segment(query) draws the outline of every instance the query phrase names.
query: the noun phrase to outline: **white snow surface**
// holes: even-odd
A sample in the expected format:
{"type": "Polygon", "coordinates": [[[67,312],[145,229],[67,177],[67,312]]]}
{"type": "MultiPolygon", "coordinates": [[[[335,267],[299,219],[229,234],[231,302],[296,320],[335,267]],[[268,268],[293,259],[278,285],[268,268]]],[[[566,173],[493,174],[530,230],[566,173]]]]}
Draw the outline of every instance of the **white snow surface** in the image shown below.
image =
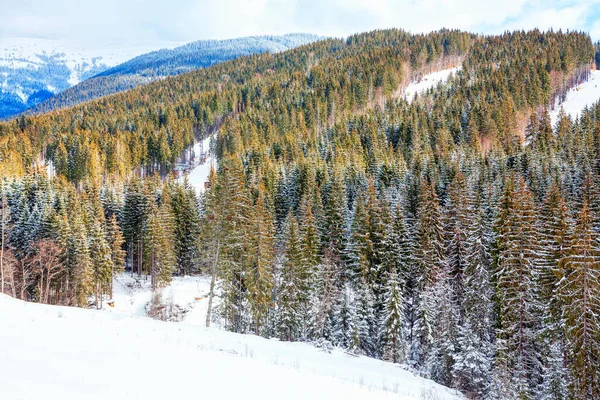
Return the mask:
{"type": "Polygon", "coordinates": [[[461,67],[455,67],[451,68],[442,70],[429,74],[423,76],[420,82],[413,82],[407,86],[404,92],[405,94],[405,98],[409,101],[413,101],[417,94],[420,95],[432,88],[436,86],[438,83],[447,81],[450,76],[460,71],[461,67]]]}
{"type": "MultiPolygon", "coordinates": [[[[191,187],[195,188],[198,193],[202,192],[206,189],[204,185],[208,180],[210,174],[211,168],[217,169],[217,160],[213,150],[211,147],[211,141],[214,136],[209,137],[196,143],[193,149],[195,156],[195,162],[191,169],[183,175],[186,176],[191,187]],[[202,153],[207,155],[206,161],[202,163],[199,162],[202,153]]],[[[183,182],[183,176],[180,177],[180,182],[183,182]]],[[[216,140],[216,135],[215,133],[214,140],[216,140]]]]}
{"type": "Polygon", "coordinates": [[[214,327],[203,328],[206,298],[195,300],[208,292],[208,279],[204,277],[175,278],[172,284],[163,291],[165,295],[171,294],[173,301],[192,309],[182,322],[160,322],[144,316],[144,304],[150,297],[149,282],[126,273],[119,276],[115,284],[114,307],[99,311],[22,302],[0,294],[0,375],[2,379],[2,398],[17,400],[40,399],[142,399],[146,400],[188,398],[257,399],[401,399],[428,399],[447,400],[464,398],[449,389],[414,375],[393,364],[364,357],[356,357],[334,349],[330,354],[305,343],[287,343],[255,336],[230,333],[214,327]]]}
{"type": "Polygon", "coordinates": [[[550,111],[550,115],[553,127],[558,121],[558,119],[561,108],[564,109],[565,113],[571,116],[571,118],[576,119],[584,108],[588,107],[600,100],[600,70],[592,70],[589,80],[571,89],[567,94],[566,100],[561,104],[556,104],[553,110],[550,111]]]}

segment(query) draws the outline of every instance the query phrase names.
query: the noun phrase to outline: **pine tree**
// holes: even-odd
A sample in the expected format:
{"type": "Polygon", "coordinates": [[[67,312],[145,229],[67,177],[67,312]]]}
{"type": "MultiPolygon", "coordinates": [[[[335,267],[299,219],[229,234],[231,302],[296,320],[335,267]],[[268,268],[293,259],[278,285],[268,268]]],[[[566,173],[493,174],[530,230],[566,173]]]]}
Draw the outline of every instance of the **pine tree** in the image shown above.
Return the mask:
{"type": "Polygon", "coordinates": [[[176,258],[173,243],[174,231],[172,211],[168,195],[164,196],[162,204],[151,204],[144,235],[144,247],[145,263],[149,271],[151,278],[151,286],[153,291],[165,286],[172,281],[172,275],[176,270],[176,258]]]}
{"type": "Polygon", "coordinates": [[[377,320],[375,316],[374,309],[375,297],[371,288],[366,281],[361,280],[356,289],[355,306],[355,327],[356,331],[354,341],[354,345],[352,350],[356,353],[363,354],[372,357],[378,356],[378,338],[379,334],[377,320]]]}
{"type": "Polygon", "coordinates": [[[371,267],[371,263],[373,259],[373,244],[370,234],[370,223],[362,197],[359,195],[356,202],[351,230],[351,237],[347,244],[347,254],[349,273],[349,278],[356,283],[362,280],[367,280],[372,283],[371,267]]]}
{"type": "Polygon", "coordinates": [[[500,328],[498,332],[499,350],[502,357],[506,357],[506,365],[509,369],[515,391],[521,398],[533,398],[535,386],[539,380],[539,357],[535,332],[539,324],[539,304],[536,295],[536,266],[539,261],[539,233],[536,228],[536,218],[532,196],[522,177],[517,188],[513,188],[513,181],[508,181],[501,201],[501,211],[497,222],[498,240],[498,260],[497,285],[500,313],[500,328]]]}
{"type": "Polygon", "coordinates": [[[387,280],[387,286],[385,294],[385,306],[383,314],[384,317],[381,324],[381,329],[382,335],[381,340],[383,359],[389,361],[396,363],[402,363],[405,359],[405,347],[403,335],[403,315],[404,311],[403,307],[404,301],[401,288],[399,284],[396,274],[391,273],[387,280]]]}
{"type": "Polygon", "coordinates": [[[250,217],[248,234],[246,246],[244,284],[247,289],[248,302],[252,316],[255,334],[259,334],[266,323],[266,318],[271,304],[273,284],[273,271],[275,254],[274,243],[274,226],[270,211],[266,203],[264,187],[261,187],[250,217]]]}
{"type": "Polygon", "coordinates": [[[467,263],[468,231],[469,227],[473,226],[474,222],[472,218],[473,212],[467,192],[467,185],[463,173],[457,173],[449,188],[446,206],[445,226],[446,240],[446,249],[448,269],[452,283],[452,294],[455,303],[460,309],[463,302],[464,284],[464,272],[467,263]]]}
{"type": "Polygon", "coordinates": [[[586,200],[584,200],[573,234],[573,241],[563,262],[564,274],[559,287],[560,292],[564,305],[562,312],[568,347],[569,363],[572,379],[570,386],[571,397],[581,399],[592,399],[600,397],[600,353],[600,249],[597,240],[597,234],[593,229],[593,221],[586,200]]]}
{"type": "Polygon", "coordinates": [[[334,345],[347,349],[353,350],[358,348],[359,342],[357,329],[356,312],[354,302],[354,295],[350,285],[346,285],[340,292],[337,300],[333,308],[332,319],[332,340],[334,345]]]}
{"type": "Polygon", "coordinates": [[[111,267],[111,276],[109,290],[109,294],[112,299],[113,296],[113,276],[124,271],[126,253],[123,249],[123,244],[126,243],[117,220],[116,214],[112,214],[107,223],[106,234],[110,249],[112,266],[111,267]]]}
{"type": "Polygon", "coordinates": [[[137,179],[133,179],[129,184],[126,190],[122,214],[123,216],[122,227],[124,237],[127,243],[127,250],[130,261],[131,270],[133,273],[134,266],[139,276],[142,272],[143,239],[144,233],[144,229],[148,215],[149,202],[142,185],[141,181],[137,179]]]}
{"type": "Polygon", "coordinates": [[[491,257],[489,249],[490,233],[486,215],[479,202],[472,198],[468,201],[473,205],[471,209],[474,219],[473,224],[467,227],[467,236],[464,275],[464,288],[461,307],[463,311],[463,317],[458,328],[456,350],[454,354],[453,376],[454,384],[464,393],[474,398],[484,398],[489,390],[491,382],[491,359],[493,352],[493,341],[491,328],[493,311],[493,291],[491,285],[491,257]]]}
{"type": "MultiPolygon", "coordinates": [[[[241,163],[237,160],[223,160],[222,173],[218,177],[211,174],[210,188],[205,197],[204,225],[203,240],[206,244],[207,257],[211,260],[211,285],[209,305],[211,305],[215,290],[215,277],[220,277],[219,286],[221,297],[218,312],[223,319],[227,329],[236,332],[243,332],[244,296],[245,287],[243,283],[245,252],[248,226],[251,222],[251,210],[249,197],[245,187],[245,179],[241,163]]],[[[207,326],[211,317],[211,307],[207,313],[207,326]]]]}
{"type": "Polygon", "coordinates": [[[71,298],[72,304],[84,307],[88,305],[88,297],[93,291],[92,262],[88,245],[88,236],[83,222],[79,213],[74,216],[73,220],[69,222],[71,226],[68,237],[67,256],[67,266],[70,277],[70,285],[72,285],[71,298]]]}
{"type": "Polygon", "coordinates": [[[183,185],[178,185],[174,187],[170,188],[172,210],[174,218],[174,241],[177,260],[177,270],[180,275],[189,274],[197,270],[199,254],[198,247],[198,242],[200,234],[200,217],[198,211],[196,194],[194,189],[190,188],[186,180],[183,185]]]}
{"type": "Polygon", "coordinates": [[[111,284],[112,278],[113,262],[111,258],[111,249],[106,239],[106,235],[102,226],[99,222],[95,222],[91,228],[89,238],[89,249],[94,289],[95,301],[96,307],[101,308],[104,293],[109,290],[111,284]]]}
{"type": "Polygon", "coordinates": [[[281,280],[279,291],[278,312],[278,326],[280,338],[284,340],[291,341],[296,340],[300,335],[303,301],[304,292],[308,289],[304,280],[306,275],[303,270],[305,266],[302,255],[302,251],[298,223],[291,212],[287,219],[287,231],[285,241],[285,258],[282,265],[281,280]]]}
{"type": "Polygon", "coordinates": [[[417,350],[411,350],[411,356],[416,358],[410,361],[419,366],[423,365],[434,343],[434,324],[441,305],[438,294],[442,293],[440,285],[446,278],[444,267],[443,231],[438,199],[431,182],[422,181],[419,200],[416,251],[418,285],[417,290],[416,305],[418,318],[416,339],[411,345],[417,350]]]}
{"type": "Polygon", "coordinates": [[[561,320],[562,301],[558,288],[559,278],[561,274],[563,260],[570,245],[572,220],[566,203],[560,192],[559,185],[555,182],[550,188],[540,211],[540,224],[542,253],[543,257],[539,265],[538,280],[540,301],[544,306],[542,312],[542,326],[539,332],[543,361],[542,384],[540,390],[544,399],[557,399],[566,398],[567,392],[565,383],[568,378],[564,362],[565,338],[561,320]]]}
{"type": "Polygon", "coordinates": [[[323,240],[323,244],[328,250],[334,263],[339,264],[343,262],[343,254],[346,246],[345,227],[345,213],[346,209],[345,192],[341,178],[336,174],[334,174],[325,206],[325,230],[323,240]]]}

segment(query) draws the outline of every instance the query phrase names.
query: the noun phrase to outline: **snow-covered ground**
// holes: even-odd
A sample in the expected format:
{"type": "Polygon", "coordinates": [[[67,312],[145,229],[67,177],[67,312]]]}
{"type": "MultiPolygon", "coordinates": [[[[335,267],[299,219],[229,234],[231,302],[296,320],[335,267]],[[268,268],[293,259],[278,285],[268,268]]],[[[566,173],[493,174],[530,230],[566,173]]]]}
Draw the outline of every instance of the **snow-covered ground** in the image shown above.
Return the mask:
{"type": "Polygon", "coordinates": [[[446,69],[442,70],[429,74],[423,76],[420,82],[414,82],[408,85],[404,92],[406,100],[412,101],[418,93],[420,95],[430,89],[436,86],[439,82],[443,82],[447,81],[450,75],[454,74],[459,71],[462,67],[453,67],[455,68],[446,69]]]}
{"type": "Polygon", "coordinates": [[[591,71],[591,73],[589,80],[568,91],[566,100],[560,105],[557,104],[550,112],[551,121],[553,126],[558,122],[558,118],[561,108],[563,108],[566,114],[571,116],[574,119],[578,117],[580,112],[585,108],[597,102],[600,98],[600,70],[591,71]]]}
{"type": "MultiPolygon", "coordinates": [[[[211,168],[217,169],[217,160],[214,153],[210,148],[212,137],[209,137],[197,143],[194,147],[194,151],[196,159],[196,164],[187,172],[185,174],[190,185],[195,188],[198,193],[203,192],[205,188],[204,184],[207,183],[211,168]],[[205,163],[197,163],[202,154],[208,154],[205,163]]],[[[179,181],[183,181],[183,176],[181,176],[179,181]]],[[[214,140],[216,140],[216,136],[214,136],[214,140]]]]}
{"type": "Polygon", "coordinates": [[[127,284],[137,281],[135,277],[122,273],[115,286],[115,307],[109,310],[91,310],[26,303],[0,294],[0,373],[2,383],[1,398],[12,399],[107,399],[174,399],[183,398],[306,399],[429,399],[446,400],[463,398],[448,389],[425,379],[417,377],[393,364],[364,357],[355,357],[338,350],[328,353],[305,343],[289,343],[198,326],[197,321],[203,322],[202,301],[195,300],[207,292],[208,280],[201,277],[176,278],[164,292],[172,294],[173,300],[182,304],[195,304],[183,322],[163,322],[144,317],[143,306],[150,297],[149,283],[143,281],[132,291],[127,284]]]}
{"type": "MultiPolygon", "coordinates": [[[[162,290],[163,301],[170,302],[186,310],[183,321],[190,325],[205,326],[210,281],[204,276],[187,276],[185,277],[175,277],[170,285],[162,290]]],[[[151,299],[151,281],[143,276],[139,278],[129,273],[125,273],[116,276],[113,285],[113,302],[111,307],[106,301],[103,305],[103,310],[112,314],[130,317],[147,317],[145,306],[151,299]]]]}

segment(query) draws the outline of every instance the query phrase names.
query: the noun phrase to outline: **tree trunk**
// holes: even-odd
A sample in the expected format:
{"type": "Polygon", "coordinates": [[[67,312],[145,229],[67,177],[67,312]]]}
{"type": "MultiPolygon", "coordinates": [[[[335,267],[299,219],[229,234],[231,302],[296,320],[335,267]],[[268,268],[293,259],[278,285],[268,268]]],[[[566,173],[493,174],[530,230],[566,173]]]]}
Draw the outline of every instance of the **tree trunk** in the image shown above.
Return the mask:
{"type": "Polygon", "coordinates": [[[211,268],[211,281],[209,295],[209,299],[207,311],[206,323],[206,327],[210,327],[212,307],[212,305],[214,294],[214,290],[216,277],[216,273],[218,261],[220,250],[220,240],[217,241],[214,258],[213,257],[211,268]]]}

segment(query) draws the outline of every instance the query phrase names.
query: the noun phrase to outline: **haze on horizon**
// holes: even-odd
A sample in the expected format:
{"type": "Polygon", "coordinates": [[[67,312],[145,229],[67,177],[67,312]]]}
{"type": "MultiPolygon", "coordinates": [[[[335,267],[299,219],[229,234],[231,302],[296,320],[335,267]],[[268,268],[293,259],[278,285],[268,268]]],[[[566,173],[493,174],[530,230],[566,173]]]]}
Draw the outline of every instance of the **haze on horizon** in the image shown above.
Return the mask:
{"type": "Polygon", "coordinates": [[[539,28],[543,29],[583,30],[590,33],[594,41],[600,40],[600,0],[573,1],[569,0],[510,0],[490,3],[477,0],[426,0],[420,1],[366,0],[174,0],[167,2],[159,0],[91,0],[83,2],[76,0],[0,0],[0,7],[3,11],[4,21],[0,28],[0,44],[19,38],[50,39],[96,48],[109,46],[138,47],[161,43],[182,43],[205,39],[221,39],[255,35],[301,32],[340,37],[359,32],[396,27],[415,32],[426,32],[442,28],[454,28],[480,33],[500,33],[506,30],[539,28]]]}

